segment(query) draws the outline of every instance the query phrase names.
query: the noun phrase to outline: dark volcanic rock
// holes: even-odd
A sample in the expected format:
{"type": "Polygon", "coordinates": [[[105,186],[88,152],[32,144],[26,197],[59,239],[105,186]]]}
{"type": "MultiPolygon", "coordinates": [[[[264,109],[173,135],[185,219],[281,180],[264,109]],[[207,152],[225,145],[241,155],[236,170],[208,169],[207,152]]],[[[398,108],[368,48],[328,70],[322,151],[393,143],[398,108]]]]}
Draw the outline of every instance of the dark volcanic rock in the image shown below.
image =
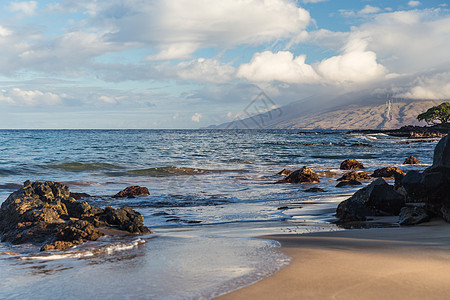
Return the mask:
{"type": "Polygon", "coordinates": [[[347,181],[342,181],[337,184],[336,187],[344,187],[350,185],[361,185],[361,183],[359,181],[355,180],[345,180],[347,181]]]}
{"type": "Polygon", "coordinates": [[[320,180],[317,174],[308,167],[304,166],[302,169],[294,171],[293,173],[282,179],[277,182],[278,183],[316,183],[320,182],[320,180]]]}
{"type": "Polygon", "coordinates": [[[289,175],[293,173],[293,171],[287,169],[283,169],[283,170],[277,173],[277,175],[280,175],[285,176],[289,175]]]}
{"type": "Polygon", "coordinates": [[[425,209],[421,207],[403,207],[400,212],[399,217],[399,224],[402,225],[414,225],[429,221],[430,217],[425,209]]]}
{"type": "Polygon", "coordinates": [[[119,209],[114,209],[110,206],[107,206],[99,218],[99,219],[104,221],[110,225],[117,226],[119,229],[131,232],[140,233],[146,234],[151,232],[147,227],[143,226],[143,216],[129,207],[125,206],[119,209]]]}
{"type": "Polygon", "coordinates": [[[394,191],[393,187],[389,185],[381,178],[379,178],[367,186],[354,193],[352,197],[340,203],[336,211],[336,215],[342,222],[355,221],[365,221],[367,216],[384,215],[398,215],[401,209],[405,204],[404,197],[400,194],[394,191]]]}
{"type": "Polygon", "coordinates": [[[344,161],[340,164],[340,169],[343,170],[349,170],[360,169],[364,169],[364,168],[363,164],[359,162],[355,159],[348,159],[344,161]]]}
{"type": "Polygon", "coordinates": [[[410,157],[406,158],[403,164],[410,164],[408,165],[420,164],[420,161],[415,157],[411,155],[410,157]]]}
{"type": "Polygon", "coordinates": [[[149,192],[147,188],[145,187],[135,186],[132,186],[128,187],[122,191],[121,191],[112,197],[118,198],[125,197],[132,198],[136,196],[150,195],[149,194],[149,192]]]}
{"type": "Polygon", "coordinates": [[[305,192],[311,192],[315,193],[320,192],[327,192],[321,188],[314,187],[312,188],[306,189],[305,192]]]}
{"type": "Polygon", "coordinates": [[[371,178],[371,176],[365,172],[360,172],[352,171],[346,173],[341,177],[336,180],[339,181],[344,181],[357,180],[355,181],[364,180],[370,180],[371,178]]]}
{"type": "Polygon", "coordinates": [[[398,168],[396,167],[383,167],[385,168],[376,169],[372,175],[370,176],[375,177],[384,177],[388,178],[391,177],[395,177],[395,174],[405,175],[405,173],[398,168]]]}
{"type": "Polygon", "coordinates": [[[114,210],[110,208],[104,210],[90,205],[85,201],[80,202],[71,197],[68,187],[62,184],[53,182],[34,182],[26,181],[23,187],[10,195],[6,201],[2,203],[0,211],[0,232],[3,241],[15,244],[30,243],[41,246],[41,250],[57,249],[61,250],[91,240],[95,240],[103,235],[96,227],[103,226],[112,227],[134,233],[150,233],[149,229],[143,225],[143,216],[128,207],[114,210]]]}
{"type": "Polygon", "coordinates": [[[443,172],[449,175],[450,167],[450,145],[449,136],[447,135],[439,141],[435,148],[433,159],[433,165],[424,172],[431,172],[438,171],[443,172]]]}

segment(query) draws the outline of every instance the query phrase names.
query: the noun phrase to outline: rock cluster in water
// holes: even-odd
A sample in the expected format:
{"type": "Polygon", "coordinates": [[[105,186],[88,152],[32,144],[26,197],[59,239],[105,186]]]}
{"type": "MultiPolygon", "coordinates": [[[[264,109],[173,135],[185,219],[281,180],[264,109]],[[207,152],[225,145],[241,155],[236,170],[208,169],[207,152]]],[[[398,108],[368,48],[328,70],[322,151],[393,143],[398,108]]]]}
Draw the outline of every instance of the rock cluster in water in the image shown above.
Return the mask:
{"type": "Polygon", "coordinates": [[[433,160],[433,165],[422,172],[416,171],[409,171],[405,174],[397,168],[390,167],[381,169],[375,171],[372,177],[395,177],[395,186],[388,185],[382,178],[379,178],[367,186],[359,190],[350,198],[340,203],[336,211],[336,215],[340,220],[340,222],[365,221],[368,216],[393,215],[399,215],[399,223],[402,225],[412,225],[427,221],[434,216],[442,217],[445,221],[450,222],[450,147],[449,136],[448,135],[440,140],[435,149],[433,160]]]}
{"type": "Polygon", "coordinates": [[[309,167],[305,166],[304,167],[300,169],[293,172],[286,177],[278,181],[277,183],[316,183],[320,182],[319,176],[311,169],[309,167]]]}
{"type": "Polygon", "coordinates": [[[34,182],[26,181],[22,188],[11,194],[1,206],[0,213],[0,233],[2,237],[2,242],[9,242],[15,244],[29,243],[41,246],[42,251],[53,249],[62,250],[87,241],[93,241],[104,235],[99,229],[104,227],[122,230],[132,233],[147,234],[152,232],[143,225],[143,216],[129,207],[124,207],[117,209],[110,207],[103,209],[92,206],[85,201],[80,202],[71,197],[69,188],[61,183],[53,182],[34,182]]]}

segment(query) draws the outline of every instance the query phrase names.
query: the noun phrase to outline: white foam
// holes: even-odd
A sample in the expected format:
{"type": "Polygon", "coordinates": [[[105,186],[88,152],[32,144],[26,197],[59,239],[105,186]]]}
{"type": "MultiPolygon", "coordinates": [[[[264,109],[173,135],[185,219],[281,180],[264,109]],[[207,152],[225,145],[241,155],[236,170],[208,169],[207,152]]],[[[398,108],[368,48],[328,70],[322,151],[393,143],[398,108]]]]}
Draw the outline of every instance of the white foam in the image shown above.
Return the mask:
{"type": "Polygon", "coordinates": [[[105,253],[109,255],[113,254],[115,252],[130,250],[140,245],[145,243],[145,241],[139,238],[129,243],[119,243],[100,248],[96,248],[84,251],[72,252],[60,253],[60,252],[52,254],[52,253],[48,254],[48,253],[40,255],[32,256],[21,257],[20,260],[38,260],[47,261],[54,260],[71,259],[78,258],[91,257],[97,254],[105,253]]]}

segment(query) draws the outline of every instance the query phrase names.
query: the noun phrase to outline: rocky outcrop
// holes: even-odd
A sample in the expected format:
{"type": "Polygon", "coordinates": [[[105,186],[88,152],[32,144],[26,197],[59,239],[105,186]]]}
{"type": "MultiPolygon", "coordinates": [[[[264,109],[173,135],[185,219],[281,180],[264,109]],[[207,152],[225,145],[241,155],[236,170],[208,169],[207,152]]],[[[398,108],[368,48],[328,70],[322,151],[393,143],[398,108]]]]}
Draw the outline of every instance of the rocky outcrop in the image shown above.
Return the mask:
{"type": "Polygon", "coordinates": [[[340,203],[336,211],[336,216],[339,218],[341,222],[356,221],[362,221],[366,220],[367,216],[392,215],[398,215],[401,209],[405,204],[404,196],[394,191],[394,188],[386,183],[381,177],[367,186],[357,191],[348,199],[340,203]]]}
{"type": "Polygon", "coordinates": [[[441,138],[447,135],[450,129],[450,123],[446,123],[442,124],[436,124],[432,126],[413,126],[409,125],[407,126],[403,126],[397,129],[385,130],[355,130],[350,132],[354,133],[356,132],[361,133],[369,134],[376,133],[383,133],[392,136],[400,137],[404,137],[412,139],[423,138],[441,138]]]}
{"type": "Polygon", "coordinates": [[[349,170],[360,169],[364,169],[364,168],[363,164],[359,162],[355,159],[348,159],[344,161],[340,164],[340,169],[343,170],[349,170]]]}
{"type": "Polygon", "coordinates": [[[42,251],[54,249],[62,250],[87,241],[93,241],[104,235],[98,227],[109,227],[127,231],[133,233],[152,233],[149,229],[143,225],[143,216],[128,207],[117,209],[110,207],[103,209],[92,206],[85,201],[80,202],[71,197],[69,188],[61,183],[51,182],[34,182],[26,181],[22,188],[11,194],[1,206],[0,213],[0,232],[3,242],[9,242],[13,244],[30,243],[41,246],[42,251]]]}
{"type": "Polygon", "coordinates": [[[411,155],[410,157],[406,158],[404,162],[402,163],[405,164],[412,165],[416,164],[420,164],[420,160],[415,157],[411,155]]]}
{"type": "Polygon", "coordinates": [[[391,178],[396,176],[396,174],[402,175],[406,175],[405,174],[403,171],[396,167],[383,167],[385,168],[376,169],[371,176],[374,177],[380,177],[391,178]]]}
{"type": "Polygon", "coordinates": [[[365,172],[360,172],[352,171],[346,173],[341,177],[336,180],[339,181],[347,181],[354,180],[358,181],[365,180],[370,180],[371,178],[371,176],[365,172]]]}
{"type": "Polygon", "coordinates": [[[278,181],[277,183],[316,183],[320,182],[320,180],[318,176],[313,170],[308,167],[304,166],[303,168],[295,171],[286,177],[278,181]]]}
{"type": "Polygon", "coordinates": [[[130,186],[123,190],[113,196],[115,198],[122,198],[126,197],[129,198],[133,198],[137,196],[140,196],[149,195],[149,192],[147,188],[146,187],[134,186],[130,186]]]}

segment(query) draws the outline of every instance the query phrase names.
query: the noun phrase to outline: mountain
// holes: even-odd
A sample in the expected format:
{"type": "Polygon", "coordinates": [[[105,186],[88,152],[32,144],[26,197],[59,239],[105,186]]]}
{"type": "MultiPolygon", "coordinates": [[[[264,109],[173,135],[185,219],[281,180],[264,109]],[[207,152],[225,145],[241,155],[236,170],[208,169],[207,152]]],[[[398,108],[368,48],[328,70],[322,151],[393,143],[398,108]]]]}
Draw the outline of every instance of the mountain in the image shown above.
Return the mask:
{"type": "Polygon", "coordinates": [[[271,129],[392,129],[407,125],[424,125],[424,123],[418,123],[416,116],[429,108],[444,102],[440,100],[421,100],[392,98],[387,95],[367,95],[364,91],[333,97],[323,95],[308,98],[280,107],[276,107],[274,101],[265,95],[258,97],[245,108],[241,114],[246,117],[238,117],[234,121],[215,126],[211,126],[208,128],[226,128],[230,129],[237,128],[243,129],[247,128],[252,129],[262,128],[271,129]]]}

